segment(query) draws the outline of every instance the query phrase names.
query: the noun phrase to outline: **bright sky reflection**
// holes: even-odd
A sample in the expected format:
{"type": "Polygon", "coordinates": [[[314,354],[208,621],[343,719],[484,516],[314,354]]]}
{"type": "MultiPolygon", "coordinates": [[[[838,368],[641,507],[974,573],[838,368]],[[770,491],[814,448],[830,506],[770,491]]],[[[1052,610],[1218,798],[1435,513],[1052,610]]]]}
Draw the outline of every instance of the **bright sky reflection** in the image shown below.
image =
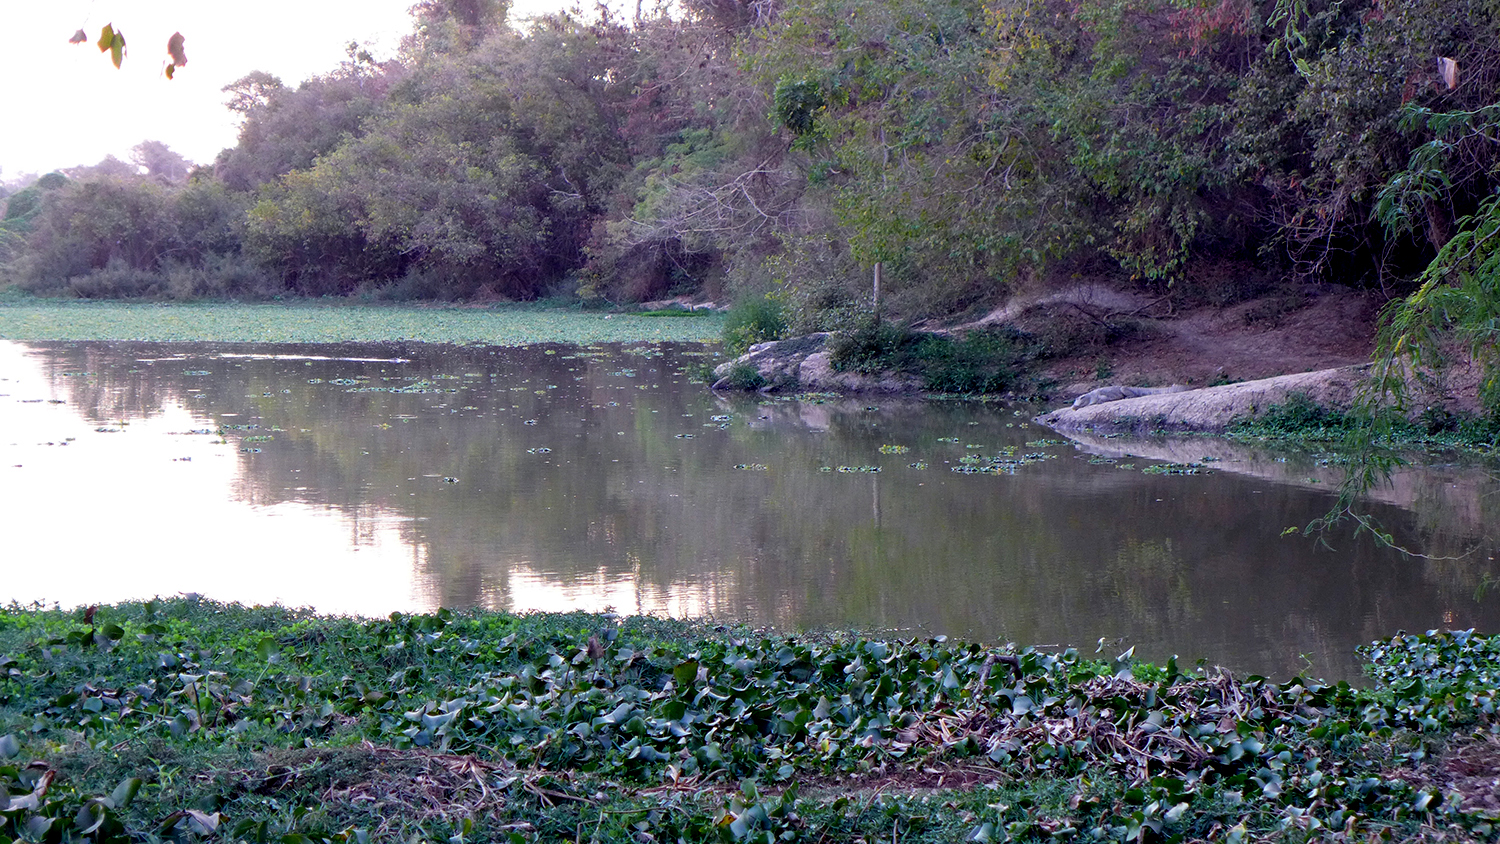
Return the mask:
{"type": "Polygon", "coordinates": [[[593,578],[576,578],[570,583],[559,585],[557,579],[537,571],[527,562],[512,563],[506,575],[506,589],[499,608],[514,611],[568,612],[573,611],[599,612],[612,611],[630,615],[654,615],[695,618],[708,616],[714,608],[707,588],[702,585],[675,584],[670,591],[642,583],[635,575],[617,576],[601,568],[593,578]]]}
{"type": "Polygon", "coordinates": [[[66,607],[195,592],[211,598],[248,604],[284,603],[342,615],[434,610],[417,578],[422,553],[403,536],[404,520],[373,513],[357,520],[342,512],[293,502],[258,507],[235,499],[233,492],[242,481],[239,454],[210,435],[186,433],[216,424],[171,401],[159,415],[104,426],[86,419],[54,393],[37,360],[13,343],[0,343],[0,513],[4,513],[0,601],[59,603],[66,607]]]}

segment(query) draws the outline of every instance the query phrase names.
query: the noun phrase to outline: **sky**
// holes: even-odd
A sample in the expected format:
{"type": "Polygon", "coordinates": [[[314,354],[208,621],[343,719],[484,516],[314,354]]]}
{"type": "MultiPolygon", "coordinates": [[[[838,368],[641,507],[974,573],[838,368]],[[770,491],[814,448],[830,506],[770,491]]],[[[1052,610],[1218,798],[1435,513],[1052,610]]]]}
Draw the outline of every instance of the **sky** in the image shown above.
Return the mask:
{"type": "MultiPolygon", "coordinates": [[[[222,88],[256,69],[271,72],[290,85],[333,68],[346,57],[345,44],[356,39],[381,59],[391,56],[410,27],[409,0],[258,0],[254,3],[229,3],[212,0],[0,0],[0,137],[0,183],[21,175],[96,163],[110,153],[128,162],[130,149],[143,140],[159,140],[195,163],[210,163],[221,149],[235,144],[237,117],[225,108],[222,88]],[[105,24],[111,24],[125,35],[128,51],[120,71],[93,45],[105,24]],[[169,81],[164,75],[167,40],[178,30],[184,35],[188,63],[169,81]],[[67,40],[81,27],[90,38],[85,44],[70,44],[67,40]]],[[[564,5],[560,0],[515,0],[511,19],[543,13],[564,5]]]]}

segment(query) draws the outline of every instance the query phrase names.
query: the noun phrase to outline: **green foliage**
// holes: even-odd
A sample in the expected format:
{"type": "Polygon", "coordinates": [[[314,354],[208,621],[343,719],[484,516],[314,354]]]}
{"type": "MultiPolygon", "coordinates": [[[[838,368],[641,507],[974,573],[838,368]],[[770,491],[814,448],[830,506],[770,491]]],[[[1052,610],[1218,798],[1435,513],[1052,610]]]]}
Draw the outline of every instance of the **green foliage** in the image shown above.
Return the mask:
{"type": "Polygon", "coordinates": [[[584,823],[601,837],[701,841],[812,840],[897,831],[905,841],[1010,840],[1056,832],[1091,841],[1268,835],[1304,824],[1363,838],[1443,826],[1458,836],[1489,836],[1492,818],[1440,793],[1415,768],[1429,743],[1482,727],[1494,716],[1500,641],[1468,632],[1403,634],[1365,648],[1375,686],[1361,690],[1299,677],[1277,682],[1137,663],[1128,651],[1112,659],[945,640],[886,641],[848,636],[770,638],[648,618],[440,612],[375,620],[320,618],[300,612],[177,600],[99,608],[91,613],[0,610],[0,667],[6,671],[0,731],[1,832],[59,839],[94,827],[95,840],[197,839],[227,832],[236,839],[279,840],[544,840],[573,837],[584,823]],[[922,771],[975,770],[994,772],[996,784],[952,789],[936,800],[857,791],[864,773],[888,782],[916,782],[922,771]],[[804,798],[797,787],[812,778],[831,785],[835,776],[855,788],[804,798]]]}
{"type": "MultiPolygon", "coordinates": [[[[1033,3],[1028,0],[823,0],[774,6],[691,1],[677,14],[640,12],[635,21],[553,14],[512,30],[503,1],[429,0],[414,7],[414,30],[399,59],[379,65],[355,49],[341,67],[292,87],[258,72],[225,89],[243,121],[239,141],[176,200],[175,190],[67,188],[49,220],[43,185],[12,197],[0,230],[0,260],[27,289],[79,295],[359,295],[390,299],[530,299],[564,290],[611,304],[702,291],[716,298],[776,288],[795,330],[851,328],[861,319],[871,264],[884,266],[882,310],[902,320],[973,313],[999,302],[1019,283],[1083,275],[1128,276],[1160,288],[1192,280],[1208,265],[1254,269],[1216,299],[1232,302],[1266,275],[1321,274],[1348,283],[1407,281],[1466,227],[1478,230],[1497,182],[1494,90],[1500,79],[1500,33],[1491,0],[1423,0],[1393,5],[1367,0],[1123,0],[1033,3]],[[215,285],[202,278],[223,263],[260,267],[255,279],[215,285]],[[1451,88],[1432,70],[1435,57],[1454,62],[1462,80],[1451,88]]],[[[82,182],[131,182],[131,165],[105,162],[82,182]]],[[[151,147],[139,162],[171,182],[181,170],[151,147]]]]}
{"type": "Polygon", "coordinates": [[[767,381],[753,365],[746,363],[736,363],[731,366],[725,376],[715,384],[716,388],[720,384],[727,389],[748,391],[757,390],[767,385],[767,381]]]}
{"type": "Polygon", "coordinates": [[[834,334],[829,341],[832,365],[836,370],[875,374],[891,371],[913,374],[922,378],[925,388],[934,392],[983,394],[1004,392],[1016,386],[1025,363],[1031,356],[1030,344],[1024,336],[1009,330],[972,331],[958,339],[911,330],[884,322],[853,331],[834,334]]]}
{"type": "Polygon", "coordinates": [[[85,297],[97,288],[105,295],[145,295],[167,258],[183,248],[171,209],[172,198],[164,187],[142,180],[105,178],[74,183],[47,193],[30,224],[25,251],[15,261],[14,277],[23,289],[34,292],[69,291],[85,297]],[[97,274],[101,279],[87,280],[97,274]]]}
{"type": "Polygon", "coordinates": [[[1284,402],[1266,410],[1253,420],[1241,422],[1235,429],[1236,433],[1244,435],[1295,437],[1318,440],[1338,440],[1343,438],[1355,421],[1351,416],[1343,412],[1326,408],[1314,402],[1306,394],[1298,393],[1292,395],[1284,402]]]}
{"type": "Polygon", "coordinates": [[[811,135],[815,130],[818,114],[827,104],[818,83],[810,80],[784,79],[777,83],[773,95],[773,107],[775,120],[799,136],[811,135]]]}
{"type": "Polygon", "coordinates": [[[1500,194],[1486,198],[1475,214],[1459,221],[1457,234],[1445,244],[1420,279],[1420,287],[1407,298],[1395,303],[1385,312],[1377,341],[1376,366],[1368,402],[1377,402],[1391,396],[1399,407],[1405,407],[1412,378],[1427,372],[1441,372],[1456,362],[1471,362],[1480,369],[1480,399],[1492,415],[1500,417],[1500,194]]]}
{"type": "Polygon", "coordinates": [[[781,339],[786,335],[788,326],[781,303],[772,297],[762,295],[743,298],[734,305],[724,317],[723,338],[726,355],[737,356],[743,354],[749,347],[758,343],[781,339]]]}
{"type": "Polygon", "coordinates": [[[1030,351],[1029,339],[1012,330],[996,329],[971,331],[957,339],[949,340],[926,350],[923,376],[927,389],[937,392],[977,394],[994,394],[1016,389],[1030,351]]]}

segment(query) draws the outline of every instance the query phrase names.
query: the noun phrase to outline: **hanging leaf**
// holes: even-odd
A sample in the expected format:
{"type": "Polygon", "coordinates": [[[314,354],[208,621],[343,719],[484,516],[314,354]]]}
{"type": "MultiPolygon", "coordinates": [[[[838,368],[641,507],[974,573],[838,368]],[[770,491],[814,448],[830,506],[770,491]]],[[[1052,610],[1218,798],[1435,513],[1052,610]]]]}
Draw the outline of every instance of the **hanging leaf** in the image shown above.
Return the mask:
{"type": "Polygon", "coordinates": [[[1439,73],[1448,90],[1455,90],[1459,83],[1457,62],[1451,58],[1439,57],[1437,60],[1439,73]]]}
{"type": "Polygon", "coordinates": [[[174,78],[175,70],[186,65],[187,61],[184,48],[185,38],[180,32],[175,32],[169,39],[167,46],[167,51],[171,60],[165,69],[166,76],[170,79],[174,78]]]}
{"type": "Polygon", "coordinates": [[[114,29],[111,24],[107,24],[102,28],[100,37],[96,44],[101,52],[110,52],[113,65],[119,70],[122,63],[126,43],[122,32],[114,29]]]}
{"type": "Polygon", "coordinates": [[[70,37],[69,42],[71,44],[76,44],[85,43],[88,39],[88,37],[83,29],[79,29],[70,37]]]}

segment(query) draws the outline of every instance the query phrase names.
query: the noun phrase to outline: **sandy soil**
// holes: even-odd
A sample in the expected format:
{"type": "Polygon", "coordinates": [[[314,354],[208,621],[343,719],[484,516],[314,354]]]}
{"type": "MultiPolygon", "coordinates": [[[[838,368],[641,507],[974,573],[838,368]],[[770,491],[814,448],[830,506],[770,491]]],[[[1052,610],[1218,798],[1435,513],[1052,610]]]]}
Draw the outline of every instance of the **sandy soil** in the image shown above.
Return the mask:
{"type": "Polygon", "coordinates": [[[1130,320],[1138,327],[1134,336],[1048,362],[1041,371],[1058,384],[1058,397],[1069,399],[1104,384],[1151,386],[1179,383],[1197,387],[1340,367],[1369,361],[1381,301],[1371,294],[1337,286],[1308,284],[1223,308],[1204,306],[1183,310],[1169,310],[1169,304],[1149,295],[1088,286],[1013,305],[986,318],[984,322],[1015,318],[1023,308],[1078,314],[1087,319],[1130,320]]]}

